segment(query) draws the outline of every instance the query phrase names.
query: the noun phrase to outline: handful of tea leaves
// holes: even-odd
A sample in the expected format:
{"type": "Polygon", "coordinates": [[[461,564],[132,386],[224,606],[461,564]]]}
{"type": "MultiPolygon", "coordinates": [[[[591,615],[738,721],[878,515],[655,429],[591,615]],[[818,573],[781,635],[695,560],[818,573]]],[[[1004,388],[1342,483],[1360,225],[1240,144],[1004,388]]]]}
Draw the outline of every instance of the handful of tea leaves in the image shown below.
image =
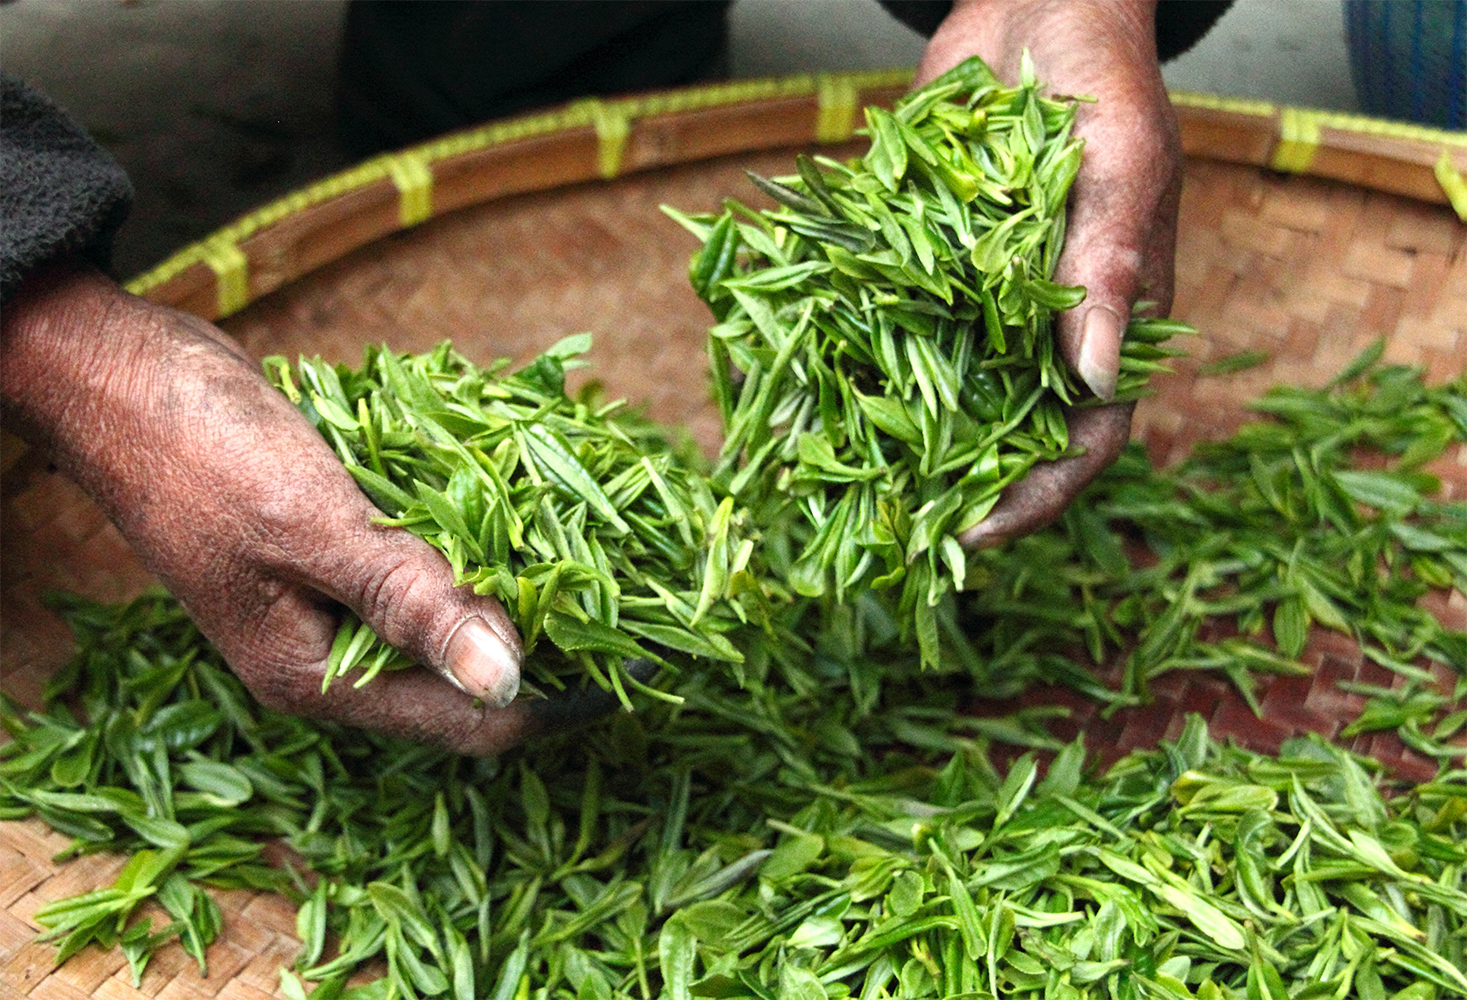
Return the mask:
{"type": "MultiPolygon", "coordinates": [[[[525,645],[528,680],[545,687],[562,688],[565,674],[583,672],[629,706],[627,687],[663,697],[628,670],[628,660],[741,662],[741,654],[725,635],[764,600],[750,573],[754,543],[743,538],[731,498],[718,501],[698,467],[670,446],[660,429],[611,405],[566,396],[563,374],[590,342],[583,336],[568,338],[513,375],[476,367],[444,345],[429,354],[402,357],[385,348],[370,348],[360,370],[302,359],[294,369],[282,358],[266,361],[273,378],[326,437],[359,484],[394,524],[432,543],[450,560],[457,582],[499,599],[514,619],[525,645]]],[[[363,624],[352,618],[341,628],[329,661],[326,682],[361,667],[360,686],[382,669],[405,664],[363,624]]]]}
{"type": "MultiPolygon", "coordinates": [[[[750,176],[780,207],[757,212],[731,201],[720,215],[672,215],[705,242],[690,266],[692,285],[716,315],[709,342],[714,388],[727,433],[716,477],[764,528],[773,571],[801,595],[842,597],[861,588],[901,585],[901,617],[931,635],[933,608],[944,593],[963,589],[970,563],[957,538],[986,517],[1005,488],[1039,462],[1071,455],[1064,407],[1084,402],[1054,337],[1054,314],[1082,302],[1086,290],[1051,281],[1065,231],[1067,194],[1081,162],[1082,144],[1070,138],[1074,102],[1043,98],[1028,62],[1019,87],[1004,87],[978,59],[971,59],[898,103],[893,111],[866,109],[870,151],[850,165],[798,156],[799,176],[777,180],[750,176]]],[[[1127,329],[1116,399],[1134,399],[1169,352],[1157,345],[1186,326],[1163,320],[1135,319],[1127,329]]]]}

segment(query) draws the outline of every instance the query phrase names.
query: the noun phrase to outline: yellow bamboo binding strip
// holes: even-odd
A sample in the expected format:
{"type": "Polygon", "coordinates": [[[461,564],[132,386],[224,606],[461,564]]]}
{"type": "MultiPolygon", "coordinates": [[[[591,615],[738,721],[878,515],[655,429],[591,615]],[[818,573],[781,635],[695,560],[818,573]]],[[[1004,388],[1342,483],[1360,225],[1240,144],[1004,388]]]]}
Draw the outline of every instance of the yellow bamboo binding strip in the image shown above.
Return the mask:
{"type": "Polygon", "coordinates": [[[1306,110],[1297,112],[1308,117],[1318,129],[1325,128],[1340,131],[1439,144],[1462,149],[1468,139],[1463,132],[1453,132],[1408,122],[1383,120],[1338,112],[1306,110]]]}
{"type": "Polygon", "coordinates": [[[199,245],[200,258],[215,273],[218,314],[220,318],[230,315],[249,303],[248,260],[239,247],[222,235],[206,240],[199,245]]]}
{"type": "Polygon", "coordinates": [[[1224,97],[1208,94],[1178,91],[1173,91],[1168,94],[1173,105],[1264,117],[1273,117],[1277,109],[1274,104],[1264,101],[1224,97]]]}
{"type": "Polygon", "coordinates": [[[1468,186],[1463,175],[1458,173],[1453,167],[1451,159],[1445,148],[1435,165],[1434,174],[1439,184],[1459,219],[1468,221],[1468,186]]]}
{"type": "Polygon", "coordinates": [[[816,78],[817,103],[818,107],[814,138],[817,142],[832,143],[846,140],[853,134],[859,98],[857,83],[850,75],[819,74],[816,78]]]}
{"type": "Polygon", "coordinates": [[[388,175],[400,193],[400,220],[405,228],[414,226],[432,217],[433,174],[426,161],[413,150],[385,156],[383,162],[388,175]]]}
{"type": "Polygon", "coordinates": [[[585,102],[598,138],[598,173],[604,179],[611,179],[617,176],[620,170],[631,127],[631,118],[636,112],[635,107],[630,107],[628,102],[605,102],[592,98],[585,102]]]}
{"type": "Polygon", "coordinates": [[[1272,155],[1270,165],[1273,169],[1291,173],[1306,173],[1313,162],[1320,138],[1319,119],[1315,113],[1285,106],[1280,113],[1280,140],[1272,155]]]}

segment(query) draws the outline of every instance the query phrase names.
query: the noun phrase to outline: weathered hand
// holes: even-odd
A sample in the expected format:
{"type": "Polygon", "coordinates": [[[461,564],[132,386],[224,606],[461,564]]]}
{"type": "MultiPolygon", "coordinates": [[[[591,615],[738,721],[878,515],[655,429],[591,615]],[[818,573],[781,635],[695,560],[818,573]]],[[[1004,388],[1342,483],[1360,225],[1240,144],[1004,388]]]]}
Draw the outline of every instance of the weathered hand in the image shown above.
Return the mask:
{"type": "MultiPolygon", "coordinates": [[[[1158,67],[1154,34],[1155,3],[1147,0],[959,0],[932,39],[919,66],[916,83],[920,86],[973,54],[982,57],[1002,79],[1017,81],[1022,53],[1028,49],[1038,76],[1054,93],[1094,97],[1097,101],[1079,105],[1074,134],[1086,141],[1082,165],[1072,189],[1065,246],[1057,266],[1056,281],[1088,288],[1084,303],[1058,317],[1057,330],[1063,357],[1097,397],[1109,400],[1115,391],[1120,343],[1127,318],[1138,301],[1150,302],[1159,315],[1166,315],[1172,300],[1176,219],[1181,180],[1181,149],[1174,115],[1158,67]]],[[[966,535],[964,543],[984,548],[1036,529],[1056,518],[1081,489],[1118,455],[1129,437],[1131,404],[1072,411],[1069,420],[1071,441],[1088,449],[1084,456],[1037,468],[1010,489],[989,517],[966,535]]]]}
{"type": "MultiPolygon", "coordinates": [[[[513,624],[497,602],[453,587],[451,567],[432,547],[405,532],[372,524],[377,512],[314,429],[263,377],[258,364],[221,331],[197,318],[136,299],[87,266],[63,262],[30,276],[4,312],[0,382],[8,425],[48,450],[54,462],[87,490],[127,538],[144,563],[168,586],[253,693],[269,708],[371,728],[476,754],[497,752],[550,722],[543,702],[511,702],[518,690],[521,649],[513,624]],[[391,644],[432,669],[384,673],[360,691],[341,681],[322,693],[321,678],[342,605],[355,612],[391,644]]],[[[568,705],[550,707],[558,720],[566,717],[568,705]]]]}

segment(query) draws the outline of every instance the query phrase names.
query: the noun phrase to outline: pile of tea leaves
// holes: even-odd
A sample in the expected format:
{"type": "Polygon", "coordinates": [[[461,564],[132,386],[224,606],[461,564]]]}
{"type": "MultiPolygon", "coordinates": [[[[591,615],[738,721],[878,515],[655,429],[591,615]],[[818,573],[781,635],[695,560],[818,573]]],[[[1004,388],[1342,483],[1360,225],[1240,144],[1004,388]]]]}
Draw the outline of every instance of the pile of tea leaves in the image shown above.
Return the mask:
{"type": "Polygon", "coordinates": [[[1442,741],[1464,726],[1461,710],[1435,721],[1444,707],[1461,708],[1462,684],[1450,699],[1421,661],[1437,663],[1459,679],[1468,667],[1464,633],[1449,629],[1422,602],[1432,591],[1464,593],[1467,540],[1464,503],[1443,501],[1443,482],[1424,467],[1465,441],[1464,378],[1428,387],[1414,368],[1380,363],[1385,343],[1377,340],[1322,390],[1277,386],[1249,406],[1269,419],[1251,421],[1229,440],[1201,445],[1179,465],[1158,471],[1134,445],[1070,507],[1057,526],[978,557],[978,584],[954,606],[955,627],[944,631],[978,669],[973,676],[985,692],[1017,691],[1034,682],[1078,686],[1115,706],[1146,701],[1148,681],[1169,670],[1217,670],[1229,677],[1258,713],[1252,677],[1258,673],[1310,673],[1298,660],[1313,624],[1350,636],[1369,659],[1402,678],[1394,689],[1356,689],[1373,697],[1373,707],[1350,733],[1391,727],[1420,752],[1440,756],[1457,752],[1442,741]],[[1119,689],[1103,689],[1089,672],[1102,666],[1121,668],[1119,689]]]}
{"type": "MultiPolygon", "coordinates": [[[[1427,469],[1465,441],[1464,377],[1429,387],[1415,368],[1380,363],[1384,345],[1378,340],[1322,389],[1275,387],[1249,406],[1261,415],[1227,440],[1203,444],[1175,467],[1156,469],[1139,443],[1131,445],[1050,528],[971,557],[968,591],[942,598],[934,609],[935,674],[964,675],[982,697],[1009,700],[1037,685],[1074,689],[1103,704],[1106,712],[1149,701],[1149,684],[1169,671],[1211,671],[1228,678],[1258,715],[1257,676],[1312,673],[1301,659],[1312,626],[1346,634],[1370,661],[1397,675],[1390,688],[1352,683],[1349,690],[1369,697],[1367,711],[1344,734],[1393,729],[1418,752],[1443,759],[1461,755],[1468,640],[1430,610],[1430,600],[1464,592],[1468,521],[1462,501],[1444,501],[1442,481],[1427,469]]],[[[821,636],[816,655],[841,662],[856,690],[875,691],[882,678],[871,660],[919,656],[918,639],[900,634],[900,608],[889,590],[839,604],[815,598],[792,607],[788,632],[821,636]],[[812,617],[824,626],[798,625],[801,616],[812,617]]],[[[808,657],[753,637],[744,642],[747,676],[766,677],[774,663],[785,683],[815,695],[823,682],[805,672],[808,657]]],[[[1036,734],[1007,729],[1009,739],[1034,739],[1036,734]]]]}

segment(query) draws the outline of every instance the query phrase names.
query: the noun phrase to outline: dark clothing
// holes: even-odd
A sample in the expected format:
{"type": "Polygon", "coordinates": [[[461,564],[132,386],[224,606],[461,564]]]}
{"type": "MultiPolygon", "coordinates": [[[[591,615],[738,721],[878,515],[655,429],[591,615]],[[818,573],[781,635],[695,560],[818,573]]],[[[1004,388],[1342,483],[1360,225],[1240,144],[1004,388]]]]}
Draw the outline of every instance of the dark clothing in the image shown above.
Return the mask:
{"type": "MultiPolygon", "coordinates": [[[[1167,62],[1186,52],[1203,37],[1232,4],[1233,0],[1159,0],[1155,23],[1159,62],[1167,62]]],[[[951,9],[951,0],[879,0],[889,13],[924,36],[931,36],[951,9]]]]}
{"type": "Polygon", "coordinates": [[[460,0],[371,0],[348,5],[338,77],[338,128],[343,144],[358,156],[401,147],[469,125],[589,95],[609,95],[697,83],[723,75],[728,0],[499,0],[469,4],[460,0]]]}
{"type": "Polygon", "coordinates": [[[1160,0],[1155,20],[1157,49],[1159,62],[1166,63],[1188,51],[1205,36],[1232,5],[1233,0],[1160,0]]]}
{"type": "Polygon", "coordinates": [[[113,237],[131,205],[132,185],[117,163],[45,97],[15,78],[0,73],[0,302],[7,301],[27,273],[42,263],[69,253],[79,253],[104,269],[108,265],[113,237]]]}

